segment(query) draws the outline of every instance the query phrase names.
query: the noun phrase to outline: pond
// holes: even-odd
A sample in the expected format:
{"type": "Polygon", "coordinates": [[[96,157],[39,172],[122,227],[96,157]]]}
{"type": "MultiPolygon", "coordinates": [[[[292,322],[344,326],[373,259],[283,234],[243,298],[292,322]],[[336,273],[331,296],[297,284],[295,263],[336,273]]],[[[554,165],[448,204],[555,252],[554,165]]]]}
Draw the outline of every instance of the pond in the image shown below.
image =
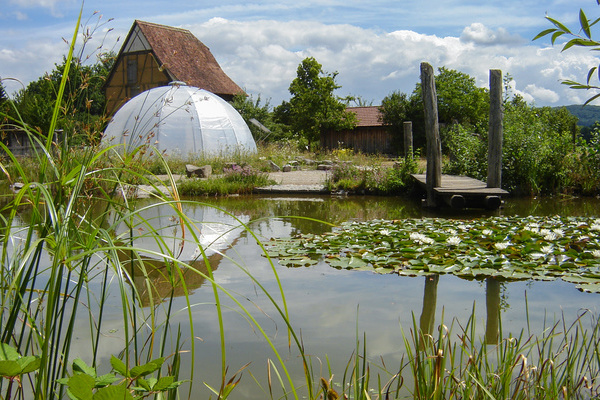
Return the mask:
{"type": "MultiPolygon", "coordinates": [[[[406,360],[403,337],[413,326],[413,319],[430,329],[441,324],[450,325],[454,319],[463,323],[475,312],[478,334],[484,337],[488,323],[501,327],[501,336],[540,333],[544,327],[562,318],[571,323],[584,308],[597,314],[600,303],[598,294],[582,293],[572,284],[558,280],[550,282],[524,281],[505,283],[462,279],[449,275],[442,275],[437,279],[376,274],[372,272],[335,269],[322,260],[311,266],[293,268],[280,265],[274,261],[287,301],[291,324],[301,338],[316,375],[329,378],[329,368],[334,375],[333,382],[339,382],[359,340],[364,336],[368,360],[395,373],[406,360]],[[487,314],[499,312],[499,320],[487,314]]],[[[201,230],[207,243],[219,238],[208,255],[216,281],[234,295],[256,318],[280,352],[299,386],[303,383],[302,363],[294,346],[289,350],[286,326],[260,288],[241,269],[246,270],[276,298],[280,299],[278,284],[268,260],[252,235],[241,229],[228,229],[238,223],[232,216],[247,225],[261,241],[304,233],[320,233],[332,230],[330,225],[352,220],[361,221],[430,217],[468,219],[504,215],[566,215],[600,217],[600,201],[596,199],[557,198],[549,199],[508,199],[502,209],[489,212],[474,210],[458,212],[424,210],[417,202],[400,198],[307,196],[251,196],[210,199],[202,198],[203,205],[184,204],[186,214],[203,223],[201,230]]],[[[272,350],[261,335],[247,320],[233,301],[223,297],[227,358],[230,376],[249,362],[240,384],[233,393],[232,398],[257,399],[268,398],[268,362],[276,359],[272,350]]],[[[195,347],[193,398],[209,398],[210,392],[203,383],[219,387],[221,355],[219,331],[212,286],[199,279],[190,282],[194,338],[184,337],[184,348],[189,348],[193,339],[195,347]]],[[[107,360],[115,351],[121,320],[108,321],[103,355],[107,360]]],[[[185,301],[180,298],[175,301],[176,317],[173,323],[180,323],[184,333],[189,323],[185,301]]],[[[159,225],[171,230],[170,215],[166,213],[156,220],[159,225]]],[[[184,354],[182,368],[190,368],[191,360],[184,354]]],[[[162,213],[160,208],[148,212],[162,213]]]]}

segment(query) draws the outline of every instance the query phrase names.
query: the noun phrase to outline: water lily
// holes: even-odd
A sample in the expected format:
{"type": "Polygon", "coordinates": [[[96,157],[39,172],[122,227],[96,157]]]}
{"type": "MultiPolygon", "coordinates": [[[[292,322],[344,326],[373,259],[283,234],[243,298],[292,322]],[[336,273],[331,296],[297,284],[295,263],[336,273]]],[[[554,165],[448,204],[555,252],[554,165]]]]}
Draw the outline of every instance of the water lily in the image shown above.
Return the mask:
{"type": "Polygon", "coordinates": [[[419,244],[432,244],[436,241],[420,233],[416,233],[414,232],[409,235],[410,239],[414,241],[419,244]]]}
{"type": "Polygon", "coordinates": [[[596,258],[600,258],[600,250],[597,249],[592,251],[592,255],[596,258]]]}
{"type": "Polygon", "coordinates": [[[484,229],[482,232],[483,235],[487,236],[491,236],[493,233],[494,232],[488,229],[484,229]]]}
{"type": "Polygon", "coordinates": [[[382,235],[387,236],[389,236],[390,233],[388,229],[383,229],[378,232],[382,235]]]}
{"type": "Polygon", "coordinates": [[[553,250],[553,246],[552,245],[548,245],[540,248],[540,250],[542,253],[547,255],[548,254],[552,253],[553,250]]]}
{"type": "Polygon", "coordinates": [[[510,244],[510,242],[497,242],[499,243],[495,243],[494,246],[497,250],[505,250],[510,244]]]}
{"type": "Polygon", "coordinates": [[[458,236],[452,236],[447,238],[446,243],[451,246],[457,246],[460,244],[461,240],[458,236]]]}

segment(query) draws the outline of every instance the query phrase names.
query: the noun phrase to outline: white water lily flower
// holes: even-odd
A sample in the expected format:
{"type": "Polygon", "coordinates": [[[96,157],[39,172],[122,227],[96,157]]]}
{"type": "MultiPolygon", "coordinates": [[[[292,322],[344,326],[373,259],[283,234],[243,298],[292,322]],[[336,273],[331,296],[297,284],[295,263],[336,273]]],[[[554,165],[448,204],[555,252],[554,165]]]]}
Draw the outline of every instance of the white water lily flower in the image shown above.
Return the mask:
{"type": "Polygon", "coordinates": [[[597,249],[592,251],[592,255],[596,258],[600,258],[600,250],[597,249]]]}
{"type": "Polygon", "coordinates": [[[546,234],[545,233],[544,240],[550,241],[553,241],[558,239],[561,237],[556,233],[551,231],[546,234]]]}
{"type": "Polygon", "coordinates": [[[388,229],[383,229],[378,232],[382,235],[388,236],[390,234],[388,229]]]}
{"type": "Polygon", "coordinates": [[[596,231],[600,231],[600,224],[596,223],[595,223],[590,226],[590,230],[596,231]]]}
{"type": "Polygon", "coordinates": [[[559,228],[558,228],[551,231],[556,235],[557,235],[558,238],[562,238],[564,235],[564,230],[559,228]]]}
{"type": "Polygon", "coordinates": [[[445,231],[450,235],[455,236],[457,235],[457,231],[453,229],[450,228],[445,231]]]}
{"type": "Polygon", "coordinates": [[[510,244],[510,242],[498,242],[500,243],[495,243],[494,246],[497,250],[505,250],[510,244]]]}
{"type": "Polygon", "coordinates": [[[410,239],[418,243],[419,244],[433,244],[434,240],[420,233],[414,233],[414,232],[409,235],[410,239]]]}
{"type": "Polygon", "coordinates": [[[458,236],[451,236],[446,239],[446,243],[449,245],[454,246],[456,246],[460,244],[461,240],[458,236]]]}
{"type": "Polygon", "coordinates": [[[482,231],[482,234],[486,236],[491,236],[493,233],[494,232],[488,229],[486,229],[482,231]]]}
{"type": "Polygon", "coordinates": [[[545,246],[541,247],[540,251],[546,255],[552,253],[553,249],[553,246],[551,245],[547,245],[549,246],[545,246]]]}

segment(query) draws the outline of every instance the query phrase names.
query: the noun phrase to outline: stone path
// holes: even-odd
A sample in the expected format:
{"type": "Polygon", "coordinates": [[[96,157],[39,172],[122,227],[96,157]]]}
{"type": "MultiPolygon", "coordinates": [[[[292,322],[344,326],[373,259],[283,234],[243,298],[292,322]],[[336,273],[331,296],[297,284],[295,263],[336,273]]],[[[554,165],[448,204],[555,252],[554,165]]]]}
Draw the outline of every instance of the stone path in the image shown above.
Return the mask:
{"type": "Polygon", "coordinates": [[[282,172],[271,172],[268,177],[278,183],[270,186],[256,188],[257,193],[328,193],[324,185],[330,172],[318,170],[298,170],[300,171],[282,172]]]}

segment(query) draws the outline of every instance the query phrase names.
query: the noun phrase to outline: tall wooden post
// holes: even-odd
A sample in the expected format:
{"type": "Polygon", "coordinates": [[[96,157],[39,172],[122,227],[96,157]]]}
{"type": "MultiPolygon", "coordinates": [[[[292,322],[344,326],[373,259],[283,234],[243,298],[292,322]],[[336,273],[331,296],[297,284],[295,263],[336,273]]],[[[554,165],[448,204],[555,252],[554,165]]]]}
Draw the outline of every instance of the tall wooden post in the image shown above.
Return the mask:
{"type": "Polygon", "coordinates": [[[404,144],[404,154],[405,158],[412,158],[413,154],[413,139],[412,122],[410,121],[405,121],[404,123],[403,121],[404,144]]]}
{"type": "Polygon", "coordinates": [[[489,123],[488,146],[488,165],[487,188],[501,188],[502,152],[503,130],[503,123],[502,76],[501,70],[490,70],[490,110],[489,123]]]}
{"type": "Polygon", "coordinates": [[[439,133],[438,111],[437,104],[437,97],[435,85],[434,70],[430,64],[423,62],[421,65],[421,79],[425,118],[425,123],[427,146],[427,169],[426,173],[427,203],[427,207],[436,207],[436,203],[435,194],[433,188],[441,186],[441,166],[442,162],[441,143],[439,133]]]}

